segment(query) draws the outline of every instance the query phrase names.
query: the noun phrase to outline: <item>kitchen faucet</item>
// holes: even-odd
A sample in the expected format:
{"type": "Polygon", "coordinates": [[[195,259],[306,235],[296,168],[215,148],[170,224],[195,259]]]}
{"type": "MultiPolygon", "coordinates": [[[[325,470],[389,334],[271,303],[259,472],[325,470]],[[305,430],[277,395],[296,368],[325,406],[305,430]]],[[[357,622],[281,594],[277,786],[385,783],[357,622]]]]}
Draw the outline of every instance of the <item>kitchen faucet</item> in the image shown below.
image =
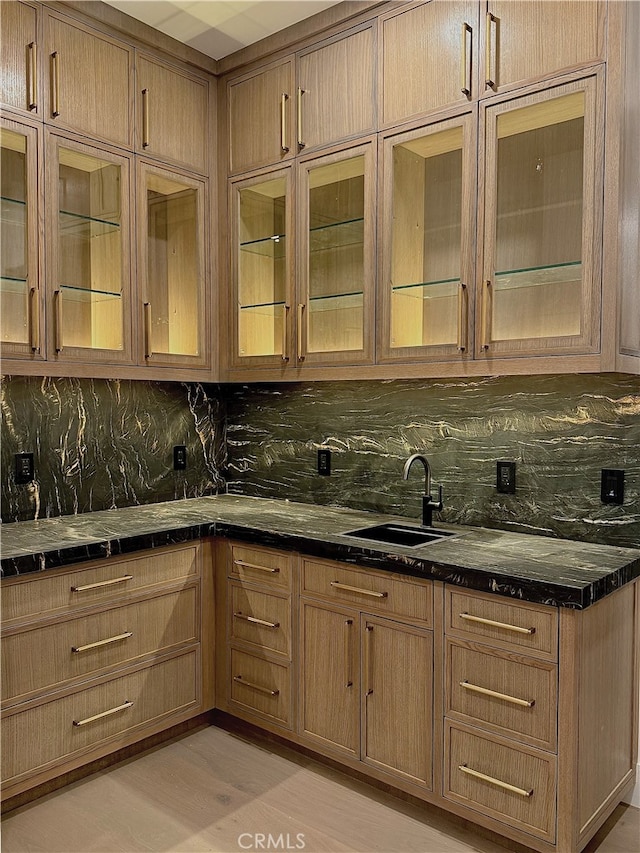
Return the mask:
{"type": "Polygon", "coordinates": [[[431,470],[428,460],[422,455],[417,453],[412,455],[406,460],[403,471],[403,479],[407,481],[412,464],[417,461],[421,462],[425,470],[425,493],[422,499],[422,525],[429,527],[433,526],[432,515],[434,509],[440,511],[443,509],[443,491],[442,486],[439,486],[439,497],[437,502],[432,500],[431,489],[431,470]]]}

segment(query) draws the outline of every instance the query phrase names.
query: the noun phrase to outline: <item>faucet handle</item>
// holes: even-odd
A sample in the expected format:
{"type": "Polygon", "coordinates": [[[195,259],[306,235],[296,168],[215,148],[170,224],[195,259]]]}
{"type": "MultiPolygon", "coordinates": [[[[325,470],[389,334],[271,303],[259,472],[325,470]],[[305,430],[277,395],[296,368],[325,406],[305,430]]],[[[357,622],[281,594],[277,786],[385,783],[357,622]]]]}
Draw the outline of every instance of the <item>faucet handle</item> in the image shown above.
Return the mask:
{"type": "Polygon", "coordinates": [[[436,502],[432,501],[430,495],[429,498],[432,509],[436,509],[439,511],[443,509],[443,489],[442,485],[438,485],[438,501],[436,502]]]}

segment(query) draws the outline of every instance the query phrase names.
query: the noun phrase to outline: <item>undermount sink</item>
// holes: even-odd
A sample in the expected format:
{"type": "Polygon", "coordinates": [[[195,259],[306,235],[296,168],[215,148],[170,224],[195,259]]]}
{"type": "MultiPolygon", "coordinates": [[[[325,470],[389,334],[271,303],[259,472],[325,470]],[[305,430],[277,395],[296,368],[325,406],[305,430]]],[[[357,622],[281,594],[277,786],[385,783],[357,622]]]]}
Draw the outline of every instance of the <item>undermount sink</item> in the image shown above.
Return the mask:
{"type": "Polygon", "coordinates": [[[347,532],[343,535],[389,544],[393,544],[414,547],[429,543],[441,541],[451,536],[456,536],[454,532],[431,528],[418,527],[400,524],[386,523],[347,532]]]}

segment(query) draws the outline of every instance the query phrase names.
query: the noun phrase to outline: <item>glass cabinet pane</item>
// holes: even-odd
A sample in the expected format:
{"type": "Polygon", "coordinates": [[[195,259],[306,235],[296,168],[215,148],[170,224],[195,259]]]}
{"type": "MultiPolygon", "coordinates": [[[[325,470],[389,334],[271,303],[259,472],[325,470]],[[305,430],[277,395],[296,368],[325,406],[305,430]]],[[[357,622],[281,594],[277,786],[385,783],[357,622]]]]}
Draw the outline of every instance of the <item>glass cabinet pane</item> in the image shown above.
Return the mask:
{"type": "Polygon", "coordinates": [[[287,313],[287,182],[285,177],[265,180],[242,188],[238,191],[238,205],[239,249],[237,279],[237,353],[240,357],[284,355],[287,313]]]}
{"type": "Polygon", "coordinates": [[[1,187],[0,254],[1,286],[1,339],[3,343],[30,344],[30,300],[28,238],[29,199],[27,181],[27,149],[28,141],[25,135],[3,127],[0,131],[1,151],[0,174],[1,187]]]}

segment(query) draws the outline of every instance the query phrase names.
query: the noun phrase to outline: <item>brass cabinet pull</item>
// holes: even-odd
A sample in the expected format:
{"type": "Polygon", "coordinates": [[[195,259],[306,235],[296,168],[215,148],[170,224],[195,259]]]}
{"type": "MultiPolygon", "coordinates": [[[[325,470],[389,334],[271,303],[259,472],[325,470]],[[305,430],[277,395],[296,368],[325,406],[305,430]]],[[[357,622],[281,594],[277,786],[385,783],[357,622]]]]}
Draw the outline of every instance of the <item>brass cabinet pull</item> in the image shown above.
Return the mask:
{"type": "Polygon", "coordinates": [[[72,586],[70,591],[76,593],[121,583],[134,579],[132,575],[126,575],[120,577],[100,582],[97,582],[81,586],[72,586]]]}
{"type": "Polygon", "coordinates": [[[524,797],[531,797],[533,794],[533,789],[528,790],[522,789],[504,782],[500,780],[469,768],[465,763],[457,766],[459,770],[469,775],[489,783],[506,790],[524,797]]]}
{"type": "Polygon", "coordinates": [[[244,568],[254,569],[271,573],[279,573],[280,571],[279,567],[271,568],[247,562],[240,560],[234,560],[234,565],[244,568]]]}
{"type": "Polygon", "coordinates": [[[281,149],[282,153],[288,153],[290,149],[286,142],[286,103],[289,98],[288,94],[283,92],[281,96],[281,102],[280,106],[281,114],[281,149]]]}
{"type": "Polygon", "coordinates": [[[330,586],[334,588],[353,592],[378,598],[385,598],[389,595],[386,591],[382,592],[364,589],[345,584],[337,581],[330,582],[330,586]]]}
{"type": "Polygon", "coordinates": [[[471,62],[467,60],[471,52],[467,53],[467,34],[469,34],[471,43],[470,47],[472,48],[472,44],[473,32],[471,27],[467,22],[463,22],[461,32],[461,92],[468,97],[471,97],[471,62]]]}
{"type": "Polygon", "coordinates": [[[93,722],[116,713],[127,709],[133,707],[134,703],[130,701],[126,701],[121,705],[113,708],[90,717],[78,721],[74,720],[73,722],[73,726],[79,727],[93,722]]]}
{"type": "Polygon", "coordinates": [[[485,46],[486,50],[485,63],[485,88],[495,88],[495,80],[491,70],[491,62],[492,40],[491,34],[492,24],[496,23],[498,19],[490,12],[486,12],[486,41],[485,46]]]}
{"type": "Polygon", "coordinates": [[[373,625],[366,625],[365,634],[365,669],[367,680],[367,684],[365,692],[365,696],[370,696],[373,692],[372,681],[371,662],[372,664],[371,646],[373,629],[373,625]]]}
{"type": "Polygon", "coordinates": [[[145,148],[150,146],[149,138],[149,106],[148,102],[149,90],[148,88],[143,88],[141,93],[142,95],[142,147],[145,148]]]}
{"type": "Polygon", "coordinates": [[[275,696],[279,695],[279,690],[275,690],[244,680],[241,675],[233,676],[233,680],[238,683],[249,688],[270,696],[275,696]]]}
{"type": "Polygon", "coordinates": [[[302,362],[305,358],[303,328],[305,304],[303,303],[299,303],[297,313],[297,326],[296,330],[297,340],[297,360],[302,362]]]}
{"type": "Polygon", "coordinates": [[[526,628],[481,617],[475,616],[465,612],[458,614],[464,620],[470,621],[515,632],[528,635],[533,635],[535,632],[535,627],[526,628]]]}
{"type": "Polygon", "coordinates": [[[72,646],[71,651],[74,653],[79,653],[113,643],[133,636],[133,632],[128,631],[121,634],[85,645],[79,646],[72,646]]]}
{"type": "Polygon", "coordinates": [[[468,307],[468,292],[467,285],[461,282],[458,291],[458,333],[457,348],[459,352],[464,352],[467,348],[468,307]]]}
{"type": "Polygon", "coordinates": [[[54,293],[55,323],[55,348],[56,352],[61,352],[63,349],[62,322],[62,291],[57,289],[54,293]]]}
{"type": "Polygon", "coordinates": [[[482,296],[481,315],[481,350],[489,350],[488,329],[489,302],[491,291],[491,280],[485,280],[482,296]]]}
{"type": "Polygon", "coordinates": [[[302,95],[307,91],[298,86],[297,93],[297,143],[299,148],[301,149],[305,147],[305,143],[302,138],[302,95]]]}
{"type": "Polygon", "coordinates": [[[30,287],[29,306],[30,315],[29,322],[29,332],[31,349],[35,352],[39,352],[40,348],[40,317],[39,290],[34,287],[30,287]]]}
{"type": "Polygon", "coordinates": [[[152,343],[152,323],[151,302],[144,302],[144,334],[145,358],[147,359],[151,358],[153,354],[152,343]]]}
{"type": "Polygon", "coordinates": [[[56,51],[51,54],[51,83],[52,105],[51,113],[54,118],[60,116],[59,103],[59,53],[56,51]]]}
{"type": "Polygon", "coordinates": [[[253,623],[266,627],[276,629],[280,627],[280,622],[271,622],[255,617],[244,614],[240,612],[234,612],[233,615],[234,618],[253,623]]]}
{"type": "Polygon", "coordinates": [[[28,67],[28,110],[33,111],[37,111],[37,42],[32,42],[28,44],[28,54],[29,58],[28,67]]]}
{"type": "Polygon", "coordinates": [[[344,687],[349,688],[353,686],[353,682],[350,676],[351,664],[351,627],[353,624],[353,619],[345,619],[345,650],[346,672],[347,674],[344,687]]]}
{"type": "Polygon", "coordinates": [[[535,700],[526,700],[506,694],[500,693],[465,681],[458,682],[462,688],[509,702],[520,706],[532,708],[535,704],[535,700]]]}
{"type": "Polygon", "coordinates": [[[283,317],[282,321],[283,325],[282,334],[282,362],[289,362],[288,345],[288,318],[290,307],[288,304],[283,304],[283,317]]]}

